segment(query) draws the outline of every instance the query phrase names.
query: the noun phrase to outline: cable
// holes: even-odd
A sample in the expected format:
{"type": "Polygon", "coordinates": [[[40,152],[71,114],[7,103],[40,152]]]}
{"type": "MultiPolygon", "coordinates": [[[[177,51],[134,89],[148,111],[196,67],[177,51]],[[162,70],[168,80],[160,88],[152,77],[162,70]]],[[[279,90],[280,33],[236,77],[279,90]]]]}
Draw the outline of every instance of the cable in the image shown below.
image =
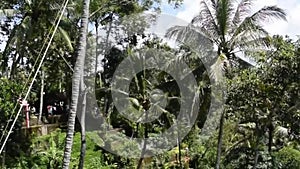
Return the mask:
{"type": "MultiPolygon", "coordinates": [[[[43,51],[45,46],[46,46],[47,41],[49,38],[51,34],[51,32],[54,27],[54,26],[53,24],[49,31],[40,51],[36,60],[28,77],[26,80],[26,81],[22,88],[21,95],[22,96],[24,91],[26,87],[29,82],[30,78],[32,75],[34,71],[34,69],[36,66],[42,54],[42,50],[43,51]]],[[[8,120],[4,130],[3,131],[2,135],[0,139],[0,143],[1,143],[3,138],[4,138],[4,134],[5,135],[8,128],[9,124],[12,119],[12,118],[15,113],[16,107],[17,109],[18,104],[17,103],[13,109],[12,113],[9,118],[9,120],[8,120]]],[[[59,17],[59,13],[58,13],[54,21],[55,24],[58,21],[59,17]]],[[[62,8],[58,11],[62,11],[63,7],[60,7],[62,8]]]]}
{"type": "MultiPolygon", "coordinates": [[[[55,35],[58,28],[60,22],[63,16],[65,10],[69,1],[70,0],[66,0],[62,11],[58,21],[56,25],[53,33],[50,39],[46,49],[41,60],[39,65],[34,76],[32,81],[26,94],[24,100],[26,100],[30,92],[35,80],[40,69],[42,65],[48,51],[50,47],[52,41],[55,35]]],[[[1,154],[11,133],[14,126],[21,112],[22,108],[23,107],[20,107],[18,112],[9,131],[7,136],[6,137],[3,144],[2,145],[0,150],[0,154],[1,154]]]]}
{"type": "Polygon", "coordinates": [[[60,55],[66,64],[70,69],[73,73],[74,71],[72,67],[67,61],[64,57],[65,56],[60,55]]]}
{"type": "MultiPolygon", "coordinates": [[[[54,26],[53,24],[49,31],[41,49],[36,60],[28,77],[26,80],[26,81],[22,88],[21,95],[22,96],[26,87],[29,82],[30,78],[32,75],[34,71],[34,69],[36,66],[42,54],[42,50],[43,52],[45,45],[46,47],[46,43],[49,38],[51,34],[51,32],[54,27],[54,26]]],[[[12,119],[12,118],[15,113],[16,107],[17,109],[18,104],[16,104],[13,109],[12,113],[9,118],[9,120],[8,120],[4,130],[3,131],[2,135],[0,139],[0,143],[1,143],[4,136],[5,135],[8,128],[9,124],[12,119]]],[[[54,21],[55,24],[59,18],[59,14],[58,14],[55,19],[55,23],[54,21]]],[[[60,12],[62,10],[61,8],[60,12]]]]}

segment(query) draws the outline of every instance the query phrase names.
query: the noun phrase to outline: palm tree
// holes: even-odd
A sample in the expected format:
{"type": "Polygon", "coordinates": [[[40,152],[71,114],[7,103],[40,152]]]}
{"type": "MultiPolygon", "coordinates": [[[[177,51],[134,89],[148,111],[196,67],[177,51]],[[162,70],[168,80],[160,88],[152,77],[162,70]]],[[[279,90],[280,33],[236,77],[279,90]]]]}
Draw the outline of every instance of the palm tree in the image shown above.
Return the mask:
{"type": "Polygon", "coordinates": [[[86,132],[85,128],[86,106],[86,100],[87,95],[86,88],[84,84],[83,77],[81,79],[80,94],[84,96],[81,97],[83,97],[81,101],[82,101],[81,106],[80,105],[81,109],[82,110],[78,110],[81,111],[80,124],[81,122],[81,146],[80,155],[79,164],[78,168],[81,169],[85,168],[84,167],[84,160],[86,152],[86,132]]]}
{"type": "MultiPolygon", "coordinates": [[[[2,71],[5,71],[9,65],[9,60],[12,59],[11,70],[8,75],[13,79],[17,72],[18,66],[24,66],[27,64],[34,64],[34,62],[40,58],[36,57],[39,55],[35,49],[39,45],[43,50],[44,48],[39,44],[43,44],[43,42],[48,40],[48,36],[44,33],[51,29],[55,24],[54,20],[58,19],[55,14],[60,10],[61,6],[60,2],[52,1],[43,2],[37,1],[26,1],[20,5],[18,2],[8,2],[11,5],[3,6],[5,8],[0,10],[0,19],[4,18],[7,22],[13,25],[12,30],[7,32],[8,39],[4,50],[2,58],[3,62],[1,64],[2,71]],[[14,20],[20,20],[19,24],[15,23],[14,24],[14,20]],[[17,6],[17,8],[12,8],[12,6],[17,6]]],[[[60,25],[58,30],[57,39],[63,39],[64,46],[68,46],[68,51],[72,52],[73,50],[71,38],[65,30],[66,26],[70,26],[71,24],[66,17],[63,17],[63,24],[60,25]]],[[[58,45],[63,43],[57,41],[56,41],[58,45]]],[[[55,50],[59,47],[54,47],[55,50]]]]}
{"type": "MultiPolygon", "coordinates": [[[[196,34],[203,36],[210,40],[217,48],[218,60],[214,63],[224,66],[228,63],[227,68],[225,66],[225,70],[228,71],[229,67],[236,66],[249,65],[249,62],[243,62],[243,59],[235,54],[238,52],[243,52],[244,54],[268,45],[268,32],[264,29],[262,24],[274,19],[281,19],[286,20],[286,14],[283,9],[276,6],[266,6],[251,15],[251,8],[253,5],[253,0],[240,0],[238,4],[235,4],[236,0],[202,0],[200,4],[201,8],[200,12],[197,16],[196,15],[188,26],[177,26],[170,28],[167,32],[166,36],[170,38],[174,37],[181,41],[185,42],[196,34]],[[222,60],[222,62],[218,61],[222,60]]],[[[216,164],[216,169],[220,169],[220,164],[223,128],[224,116],[223,112],[220,119],[220,126],[218,140],[218,146],[216,164]]],[[[193,42],[197,44],[202,43],[200,42],[193,42]]]]}
{"type": "Polygon", "coordinates": [[[223,54],[225,55],[228,61],[232,63],[235,60],[240,60],[241,58],[235,55],[238,52],[246,52],[250,50],[268,45],[268,37],[267,39],[268,32],[264,29],[262,24],[274,19],[281,19],[286,20],[286,13],[280,8],[276,6],[266,6],[251,15],[251,8],[253,4],[253,0],[240,0],[235,9],[235,0],[202,0],[200,4],[201,6],[200,14],[196,15],[188,26],[176,26],[169,29],[166,36],[170,38],[173,37],[181,37],[177,40],[189,39],[181,34],[185,34],[193,36],[195,34],[187,34],[187,31],[192,31],[204,36],[217,46],[217,51],[218,55],[223,54]]]}
{"type": "Polygon", "coordinates": [[[83,5],[83,12],[81,20],[80,37],[78,47],[78,51],[76,65],[74,70],[72,86],[72,99],[71,108],[68,121],[68,128],[66,138],[66,142],[63,161],[63,167],[64,169],[68,169],[69,167],[72,149],[75,124],[76,113],[77,109],[78,100],[80,89],[80,85],[83,74],[84,63],[85,59],[87,42],[87,35],[89,16],[89,10],[90,0],[84,0],[83,5]]]}

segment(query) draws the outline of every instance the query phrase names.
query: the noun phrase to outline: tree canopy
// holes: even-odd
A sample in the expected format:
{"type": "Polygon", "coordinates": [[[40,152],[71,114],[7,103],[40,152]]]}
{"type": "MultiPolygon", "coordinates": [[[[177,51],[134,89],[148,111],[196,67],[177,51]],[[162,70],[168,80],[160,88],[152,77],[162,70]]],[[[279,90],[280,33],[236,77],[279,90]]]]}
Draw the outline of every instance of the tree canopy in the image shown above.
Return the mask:
{"type": "Polygon", "coordinates": [[[61,19],[57,19],[66,1],[42,0],[2,0],[0,4],[0,42],[5,46],[0,53],[0,130],[2,147],[6,136],[10,135],[1,154],[2,168],[176,168],[264,168],[287,169],[300,167],[300,75],[300,40],[283,35],[269,35],[263,24],[276,19],[287,20],[286,12],[278,6],[268,6],[251,13],[255,0],[202,0],[200,4],[201,10],[187,26],[171,26],[163,37],[148,32],[149,27],[155,24],[161,13],[162,5],[169,5],[175,8],[181,7],[183,0],[119,0],[69,0],[61,19]],[[38,67],[57,22],[58,27],[41,68],[37,73],[38,67]],[[20,103],[33,79],[33,83],[28,99],[30,111],[20,103]],[[19,108],[23,110],[12,129],[12,133],[8,133],[19,108]],[[225,100],[220,107],[214,105],[214,99],[225,100]],[[173,47],[169,40],[173,38],[177,42],[173,47]],[[29,119],[30,127],[25,127],[29,119]],[[160,151],[156,151],[155,146],[160,147],[160,151]],[[128,83],[128,88],[121,86],[128,83]],[[42,118],[38,121],[39,114],[42,118]]]}

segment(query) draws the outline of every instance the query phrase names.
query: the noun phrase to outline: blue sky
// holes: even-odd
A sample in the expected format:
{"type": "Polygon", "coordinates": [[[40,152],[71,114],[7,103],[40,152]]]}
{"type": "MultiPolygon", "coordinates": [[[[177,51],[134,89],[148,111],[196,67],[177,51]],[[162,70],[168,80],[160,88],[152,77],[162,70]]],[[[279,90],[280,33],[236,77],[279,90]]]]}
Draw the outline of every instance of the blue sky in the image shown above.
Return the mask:
{"type": "Polygon", "coordinates": [[[178,8],[174,9],[174,6],[167,4],[169,3],[164,2],[163,3],[162,7],[161,7],[163,12],[168,14],[176,16],[178,13],[179,12],[184,11],[185,6],[184,5],[178,8]]]}

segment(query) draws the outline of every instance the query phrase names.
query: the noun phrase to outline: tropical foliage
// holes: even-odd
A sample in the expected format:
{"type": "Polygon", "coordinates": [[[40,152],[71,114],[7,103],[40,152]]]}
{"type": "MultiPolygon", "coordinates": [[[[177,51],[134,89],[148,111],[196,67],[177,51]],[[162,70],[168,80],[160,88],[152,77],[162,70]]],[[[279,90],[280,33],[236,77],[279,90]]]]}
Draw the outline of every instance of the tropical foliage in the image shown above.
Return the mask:
{"type": "MultiPolygon", "coordinates": [[[[269,6],[252,13],[253,0],[202,0],[200,13],[186,26],[175,26],[167,30],[166,37],[178,40],[175,48],[160,37],[147,33],[148,26],[156,22],[161,6],[162,0],[134,0],[130,1],[104,0],[70,0],[58,25],[58,29],[50,46],[40,71],[35,75],[49,39],[52,34],[60,12],[65,1],[11,0],[2,0],[0,4],[0,42],[5,46],[0,52],[0,123],[1,145],[3,145],[6,135],[10,134],[1,155],[3,168],[156,168],[229,168],[264,168],[287,169],[300,167],[300,75],[300,40],[282,35],[269,36],[262,24],[274,19],[286,19],[286,12],[277,6],[269,6]],[[24,97],[30,83],[36,77],[27,101],[43,112],[47,111],[46,106],[53,100],[62,100],[70,107],[57,124],[48,124],[52,119],[47,113],[43,115],[42,126],[36,125],[27,130],[25,126],[25,113],[21,113],[11,133],[7,133],[20,106],[17,99],[24,97]],[[156,139],[156,144],[167,145],[174,142],[174,146],[158,155],[148,157],[144,147],[150,146],[145,141],[142,148],[135,143],[122,138],[146,138],[158,136],[176,124],[175,118],[182,118],[182,122],[195,120],[194,126],[184,127],[177,125],[176,136],[173,140],[156,139]],[[214,85],[226,85],[227,89],[222,89],[227,96],[221,113],[219,108],[211,110],[211,105],[216,93],[212,93],[214,85]],[[129,68],[139,68],[143,70],[135,73],[132,79],[127,79],[132,69],[125,69],[114,76],[123,60],[131,60],[135,65],[125,65],[129,68]],[[119,108],[115,102],[121,100],[125,94],[131,106],[119,108]],[[130,85],[128,91],[115,87],[115,79],[130,85]],[[136,152],[138,148],[142,149],[140,157],[136,159],[128,157],[136,152]],[[196,90],[192,83],[187,83],[189,76],[195,77],[196,90]],[[199,108],[196,119],[191,115],[195,107],[199,108]],[[41,134],[42,127],[48,126],[48,134],[41,134]],[[141,14],[153,11],[149,17],[141,14]],[[146,63],[154,68],[144,69],[146,63]],[[120,96],[114,101],[112,93],[120,96]],[[189,129],[184,138],[180,140],[182,134],[189,129]],[[193,101],[185,107],[185,100],[193,101]],[[120,135],[109,135],[116,130],[120,135]],[[189,69],[181,67],[183,62],[189,69]],[[164,70],[157,70],[155,66],[159,66],[164,70]],[[182,94],[182,83],[186,89],[182,94]],[[99,122],[99,116],[106,118],[99,122]],[[185,114],[180,114],[182,106],[185,114]],[[216,129],[213,123],[220,124],[216,129]],[[118,156],[107,149],[113,150],[118,156]],[[188,97],[182,100],[183,95],[188,97]]],[[[182,0],[168,0],[171,7],[180,7],[182,0]]]]}

